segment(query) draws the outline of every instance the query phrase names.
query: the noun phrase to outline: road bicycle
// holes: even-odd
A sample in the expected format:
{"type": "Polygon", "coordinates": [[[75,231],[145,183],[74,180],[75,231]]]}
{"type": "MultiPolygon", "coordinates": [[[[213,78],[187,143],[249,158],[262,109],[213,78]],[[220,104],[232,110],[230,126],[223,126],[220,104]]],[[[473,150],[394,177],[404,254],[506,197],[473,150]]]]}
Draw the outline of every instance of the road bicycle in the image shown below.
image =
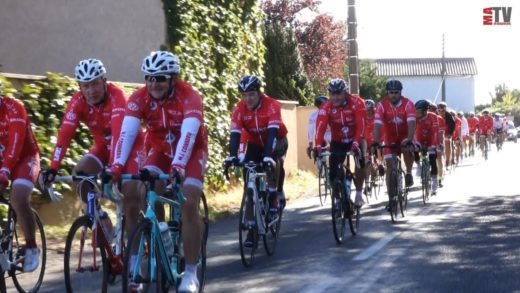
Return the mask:
{"type": "Polygon", "coordinates": [[[401,216],[405,218],[405,213],[407,206],[408,200],[408,196],[409,188],[405,186],[404,182],[405,174],[403,170],[401,161],[400,156],[396,150],[400,150],[401,146],[397,144],[387,145],[379,146],[380,149],[389,148],[393,150],[391,156],[392,164],[395,168],[388,168],[387,172],[389,172],[388,176],[389,176],[387,187],[389,198],[388,210],[391,216],[392,224],[397,222],[398,211],[400,210],[401,216]]]}

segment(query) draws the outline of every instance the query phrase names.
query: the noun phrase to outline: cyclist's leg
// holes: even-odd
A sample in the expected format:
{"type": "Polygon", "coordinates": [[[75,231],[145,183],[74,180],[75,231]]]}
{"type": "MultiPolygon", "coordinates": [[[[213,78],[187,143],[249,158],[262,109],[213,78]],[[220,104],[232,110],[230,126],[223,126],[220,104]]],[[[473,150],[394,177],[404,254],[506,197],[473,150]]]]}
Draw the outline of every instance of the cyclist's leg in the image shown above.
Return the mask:
{"type": "MultiPolygon", "coordinates": [[[[73,170],[73,174],[84,173],[84,174],[95,175],[99,173],[108,162],[109,158],[109,152],[105,146],[99,147],[94,145],[89,152],[89,153],[82,157],[76,165],[73,170]]],[[[83,184],[79,195],[83,202],[87,202],[86,196],[89,188],[89,184],[83,184]]],[[[73,182],[73,189],[76,190],[77,182],[73,182]]]]}
{"type": "Polygon", "coordinates": [[[448,168],[451,164],[451,156],[452,152],[451,143],[451,137],[446,137],[445,140],[445,145],[446,163],[446,168],[448,168]]]}
{"type": "Polygon", "coordinates": [[[31,210],[30,197],[40,169],[40,163],[39,154],[26,157],[20,160],[13,170],[12,175],[12,183],[10,200],[13,208],[17,216],[17,221],[24,233],[27,248],[36,248],[35,235],[35,220],[31,210]]]}
{"type": "Polygon", "coordinates": [[[404,147],[406,148],[402,148],[402,153],[404,161],[406,172],[407,181],[406,183],[407,187],[413,186],[412,165],[413,167],[414,157],[414,153],[412,149],[410,148],[404,147]]]}
{"type": "Polygon", "coordinates": [[[432,193],[435,194],[438,186],[438,175],[437,158],[437,154],[435,151],[431,151],[428,155],[431,168],[431,173],[430,171],[432,182],[432,193]]]}
{"type": "Polygon", "coordinates": [[[277,188],[277,195],[280,202],[282,208],[285,207],[285,196],[283,188],[285,177],[284,161],[288,148],[288,142],[287,138],[282,138],[277,140],[273,153],[273,155],[277,161],[277,168],[279,169],[278,173],[279,173],[278,177],[277,188]]]}
{"type": "Polygon", "coordinates": [[[202,220],[199,211],[199,203],[203,188],[203,182],[207,159],[207,146],[195,147],[186,165],[186,178],[183,183],[183,188],[187,201],[181,206],[182,222],[182,237],[185,259],[185,276],[190,274],[192,279],[197,277],[197,260],[198,262],[202,238],[202,220]]]}

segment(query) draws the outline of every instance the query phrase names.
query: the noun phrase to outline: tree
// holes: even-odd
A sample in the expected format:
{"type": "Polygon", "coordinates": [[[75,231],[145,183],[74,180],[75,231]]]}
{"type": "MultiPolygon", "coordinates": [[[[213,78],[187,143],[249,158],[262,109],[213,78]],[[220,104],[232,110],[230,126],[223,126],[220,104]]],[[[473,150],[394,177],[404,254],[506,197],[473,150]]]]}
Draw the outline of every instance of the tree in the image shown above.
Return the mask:
{"type": "Polygon", "coordinates": [[[270,24],[273,23],[277,23],[283,26],[290,26],[294,28],[300,23],[296,19],[297,14],[305,9],[309,9],[315,13],[321,1],[313,0],[267,0],[262,3],[262,9],[266,15],[266,23],[270,24]]]}
{"type": "Polygon", "coordinates": [[[381,76],[377,76],[375,64],[371,60],[365,59],[360,61],[360,96],[366,99],[372,99],[376,101],[380,101],[386,93],[386,78],[381,76]]]}
{"type": "Polygon", "coordinates": [[[502,100],[502,97],[505,95],[508,90],[507,86],[504,83],[500,84],[495,86],[495,91],[494,93],[490,93],[490,95],[492,99],[492,103],[499,102],[503,101],[502,100]]]}
{"type": "Polygon", "coordinates": [[[312,88],[305,74],[299,53],[296,39],[292,30],[290,27],[284,27],[277,23],[272,23],[265,26],[265,34],[264,39],[266,50],[265,58],[266,62],[264,68],[266,88],[265,89],[266,93],[280,99],[295,100],[304,105],[309,104],[312,100],[312,88]]]}
{"type": "Polygon", "coordinates": [[[325,14],[320,14],[311,22],[307,25],[298,29],[297,34],[298,42],[306,73],[313,82],[319,84],[320,89],[324,89],[329,79],[334,78],[341,77],[347,60],[347,45],[343,38],[346,36],[346,29],[345,25],[339,22],[334,22],[332,16],[325,14]]]}

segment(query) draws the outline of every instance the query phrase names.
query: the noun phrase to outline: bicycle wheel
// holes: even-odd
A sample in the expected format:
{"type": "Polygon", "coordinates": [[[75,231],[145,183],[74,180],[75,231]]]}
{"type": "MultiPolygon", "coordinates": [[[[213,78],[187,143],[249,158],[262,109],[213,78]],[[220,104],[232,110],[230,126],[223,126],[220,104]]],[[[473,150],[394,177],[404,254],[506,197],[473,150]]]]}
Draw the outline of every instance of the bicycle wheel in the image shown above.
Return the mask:
{"type": "Polygon", "coordinates": [[[331,211],[333,231],[334,237],[338,245],[343,242],[346,224],[346,220],[344,216],[345,212],[345,206],[342,201],[345,197],[345,193],[341,180],[336,179],[333,185],[331,196],[331,211]]]}
{"type": "Polygon", "coordinates": [[[391,217],[392,222],[395,223],[397,222],[398,198],[399,189],[398,182],[398,178],[397,171],[393,170],[392,170],[390,175],[389,182],[388,190],[389,196],[389,210],[391,217]]]}
{"type": "Polygon", "coordinates": [[[326,167],[324,163],[321,163],[320,166],[318,180],[319,178],[319,195],[321,207],[325,204],[328,190],[328,184],[326,176],[327,176],[326,167]]]}
{"type": "Polygon", "coordinates": [[[253,192],[251,189],[247,189],[244,193],[240,209],[239,218],[239,244],[242,263],[246,268],[252,265],[254,259],[254,255],[257,247],[259,238],[258,233],[256,220],[252,219],[248,220],[246,216],[247,214],[247,209],[250,202],[251,208],[253,207],[252,200],[253,196],[253,192]],[[246,240],[250,240],[247,244],[246,240]],[[247,238],[249,234],[250,239],[247,238]]]}
{"type": "Polygon", "coordinates": [[[264,246],[266,252],[269,256],[273,255],[276,247],[279,231],[280,231],[282,215],[282,211],[280,208],[276,219],[272,219],[268,212],[265,217],[266,229],[266,234],[262,235],[264,246]]]}
{"type": "Polygon", "coordinates": [[[76,219],[72,224],[66,239],[64,258],[64,271],[65,283],[67,292],[72,292],[80,290],[85,290],[107,292],[107,280],[109,268],[105,250],[101,243],[104,236],[99,228],[94,229],[92,219],[87,214],[76,219]]]}
{"type": "Polygon", "coordinates": [[[38,268],[32,272],[23,272],[23,268],[22,264],[25,254],[25,246],[26,240],[21,228],[17,223],[15,214],[13,209],[12,212],[15,229],[12,241],[12,253],[10,257],[12,261],[16,264],[8,273],[12,278],[15,286],[19,292],[37,292],[42,284],[43,279],[46,267],[46,242],[43,224],[38,214],[35,210],[31,209],[34,217],[35,225],[35,239],[37,246],[40,251],[39,264],[38,268]]]}
{"type": "Polygon", "coordinates": [[[354,237],[357,234],[359,226],[360,220],[360,208],[355,206],[350,203],[346,204],[348,205],[345,211],[348,215],[344,215],[348,218],[349,222],[349,225],[351,233],[354,237]]]}
{"type": "Polygon", "coordinates": [[[203,224],[203,232],[200,251],[199,256],[199,260],[197,266],[197,275],[199,282],[199,292],[203,292],[205,283],[206,267],[206,252],[207,242],[209,231],[209,213],[206,198],[203,192],[201,198],[200,207],[199,209],[203,224]]]}
{"type": "Polygon", "coordinates": [[[405,212],[407,208],[407,202],[408,204],[407,196],[409,191],[409,187],[406,187],[402,188],[402,186],[406,186],[404,184],[404,173],[405,172],[401,171],[399,180],[401,188],[399,188],[398,201],[401,214],[402,217],[405,217],[405,212]]]}
{"type": "Polygon", "coordinates": [[[167,292],[169,288],[169,284],[163,267],[163,260],[160,256],[159,248],[152,238],[152,225],[149,220],[142,218],[129,236],[124,261],[124,268],[122,278],[122,292],[167,292]],[[152,245],[154,245],[155,257],[151,257],[150,253],[152,249],[152,245]],[[152,278],[152,270],[156,272],[152,278]]]}
{"type": "Polygon", "coordinates": [[[421,165],[421,174],[422,192],[423,204],[425,205],[429,198],[430,188],[430,183],[431,183],[429,178],[430,176],[429,171],[429,167],[424,161],[421,165]]]}

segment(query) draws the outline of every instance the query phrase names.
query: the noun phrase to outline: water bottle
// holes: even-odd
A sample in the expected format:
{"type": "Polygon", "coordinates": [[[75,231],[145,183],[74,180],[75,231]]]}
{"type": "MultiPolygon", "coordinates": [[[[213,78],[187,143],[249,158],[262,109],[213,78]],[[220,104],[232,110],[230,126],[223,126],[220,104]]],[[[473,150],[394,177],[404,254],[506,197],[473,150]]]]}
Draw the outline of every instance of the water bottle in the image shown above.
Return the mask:
{"type": "Polygon", "coordinates": [[[172,237],[170,233],[168,224],[165,222],[159,222],[159,228],[161,232],[161,235],[164,247],[168,257],[170,260],[173,256],[173,242],[172,237]]]}
{"type": "Polygon", "coordinates": [[[95,192],[93,191],[89,191],[87,194],[87,214],[91,216],[94,216],[95,206],[95,192]]]}
{"type": "Polygon", "coordinates": [[[99,212],[99,216],[100,224],[104,232],[106,239],[109,243],[111,243],[113,236],[113,225],[110,218],[106,212],[100,209],[99,212]]]}

